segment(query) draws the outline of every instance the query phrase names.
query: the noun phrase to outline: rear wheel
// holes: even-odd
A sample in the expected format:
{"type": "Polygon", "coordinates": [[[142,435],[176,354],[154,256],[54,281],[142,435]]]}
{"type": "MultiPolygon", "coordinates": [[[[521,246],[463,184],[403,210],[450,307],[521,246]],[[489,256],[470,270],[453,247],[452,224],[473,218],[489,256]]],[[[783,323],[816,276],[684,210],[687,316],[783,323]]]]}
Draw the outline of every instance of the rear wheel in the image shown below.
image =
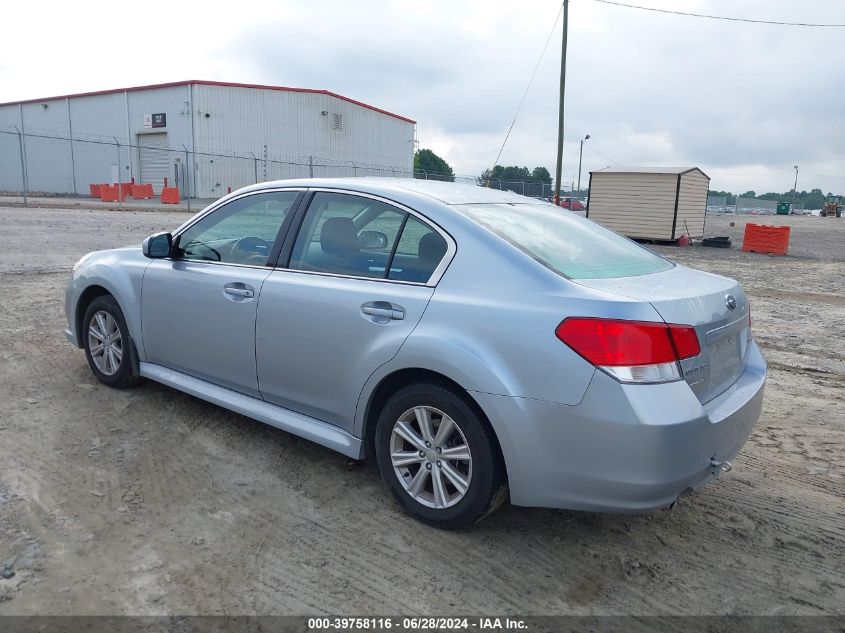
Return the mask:
{"type": "Polygon", "coordinates": [[[105,384],[117,388],[126,388],[139,383],[140,379],[132,374],[131,344],[127,326],[120,307],[112,296],[104,295],[94,299],[88,307],[82,321],[83,330],[82,334],[84,350],[90,367],[96,378],[105,384]]]}
{"type": "Polygon", "coordinates": [[[399,503],[417,519],[439,528],[454,529],[474,523],[499,507],[506,497],[504,466],[494,436],[486,423],[461,395],[437,384],[417,384],[400,389],[385,405],[379,418],[375,436],[377,462],[383,479],[399,503]]]}

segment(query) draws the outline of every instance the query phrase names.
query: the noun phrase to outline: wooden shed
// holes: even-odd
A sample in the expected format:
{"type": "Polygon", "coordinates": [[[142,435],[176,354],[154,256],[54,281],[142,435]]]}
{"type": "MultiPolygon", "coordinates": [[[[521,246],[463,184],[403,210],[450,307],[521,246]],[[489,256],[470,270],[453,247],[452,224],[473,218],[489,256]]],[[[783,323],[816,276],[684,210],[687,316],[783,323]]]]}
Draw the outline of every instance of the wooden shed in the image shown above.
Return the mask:
{"type": "Polygon", "coordinates": [[[685,234],[692,238],[703,237],[707,197],[710,178],[698,167],[666,168],[636,168],[613,167],[590,172],[589,197],[586,214],[589,218],[617,232],[632,238],[640,239],[673,241],[685,234]]]}

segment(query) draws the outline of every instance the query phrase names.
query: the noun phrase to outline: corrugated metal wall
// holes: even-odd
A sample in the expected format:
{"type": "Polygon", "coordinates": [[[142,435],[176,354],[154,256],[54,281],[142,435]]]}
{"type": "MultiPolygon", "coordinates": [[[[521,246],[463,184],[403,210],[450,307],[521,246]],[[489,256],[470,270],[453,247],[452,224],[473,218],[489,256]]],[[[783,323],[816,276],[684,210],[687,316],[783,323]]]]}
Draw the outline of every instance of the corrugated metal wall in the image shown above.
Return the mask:
{"type": "MultiPolygon", "coordinates": [[[[169,173],[185,191],[184,176],[190,177],[192,193],[200,197],[215,197],[252,182],[304,176],[389,175],[391,169],[410,172],[413,164],[414,124],[330,95],[265,89],[194,84],[49,100],[41,102],[0,106],[0,130],[14,131],[15,126],[29,136],[24,140],[29,190],[57,193],[87,193],[89,183],[110,182],[120,164],[120,180],[140,179],[140,134],[167,133],[169,173]],[[166,128],[144,128],[144,116],[155,113],[166,113],[166,128]],[[361,165],[384,166],[385,170],[365,169],[361,165]],[[337,129],[337,114],[342,117],[342,129],[337,129]],[[307,166],[313,156],[317,166],[307,166]]],[[[17,134],[0,134],[0,190],[22,191],[17,134]]]]}
{"type": "Polygon", "coordinates": [[[223,194],[228,186],[235,188],[254,182],[256,166],[259,180],[310,176],[311,168],[307,166],[310,157],[328,158],[335,163],[332,170],[316,167],[313,175],[390,175],[386,172],[355,168],[353,164],[380,165],[406,171],[412,171],[414,124],[331,96],[321,94],[202,85],[194,87],[196,108],[195,130],[197,147],[214,154],[229,151],[250,152],[257,157],[257,165],[241,159],[226,159],[198,154],[197,190],[213,195],[223,194]],[[342,115],[342,129],[332,129],[336,114],[342,115]],[[267,156],[282,160],[264,160],[267,156]]]}

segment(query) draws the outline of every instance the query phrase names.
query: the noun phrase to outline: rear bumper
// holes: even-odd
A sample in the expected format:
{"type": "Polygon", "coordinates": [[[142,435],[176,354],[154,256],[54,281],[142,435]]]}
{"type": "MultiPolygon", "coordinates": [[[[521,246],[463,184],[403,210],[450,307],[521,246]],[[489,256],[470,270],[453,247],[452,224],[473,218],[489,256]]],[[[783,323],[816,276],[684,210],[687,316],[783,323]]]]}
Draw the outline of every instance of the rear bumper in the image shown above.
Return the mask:
{"type": "Polygon", "coordinates": [[[761,412],[767,366],[755,343],[750,344],[743,373],[729,389],[702,406],[685,381],[654,385],[624,385],[597,370],[582,402],[575,406],[479,393],[472,394],[489,416],[499,438],[507,465],[512,503],[519,505],[552,507],[594,511],[633,512],[653,510],[671,505],[686,490],[700,486],[718,474],[710,460],[731,461],[747,440],[761,412]]]}

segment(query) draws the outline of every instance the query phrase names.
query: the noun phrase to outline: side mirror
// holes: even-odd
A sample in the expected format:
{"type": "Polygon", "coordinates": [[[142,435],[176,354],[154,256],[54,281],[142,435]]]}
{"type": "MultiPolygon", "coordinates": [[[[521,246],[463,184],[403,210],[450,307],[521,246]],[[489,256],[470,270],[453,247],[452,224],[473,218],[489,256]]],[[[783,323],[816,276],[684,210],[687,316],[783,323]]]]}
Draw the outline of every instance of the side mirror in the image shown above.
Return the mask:
{"type": "Polygon", "coordinates": [[[358,236],[359,245],[364,250],[381,250],[387,248],[388,244],[388,239],[385,233],[373,230],[363,230],[358,236]]]}
{"type": "Polygon", "coordinates": [[[167,232],[162,232],[151,235],[142,241],[142,251],[144,256],[150,258],[165,258],[171,255],[173,243],[173,238],[171,234],[167,232]]]}

